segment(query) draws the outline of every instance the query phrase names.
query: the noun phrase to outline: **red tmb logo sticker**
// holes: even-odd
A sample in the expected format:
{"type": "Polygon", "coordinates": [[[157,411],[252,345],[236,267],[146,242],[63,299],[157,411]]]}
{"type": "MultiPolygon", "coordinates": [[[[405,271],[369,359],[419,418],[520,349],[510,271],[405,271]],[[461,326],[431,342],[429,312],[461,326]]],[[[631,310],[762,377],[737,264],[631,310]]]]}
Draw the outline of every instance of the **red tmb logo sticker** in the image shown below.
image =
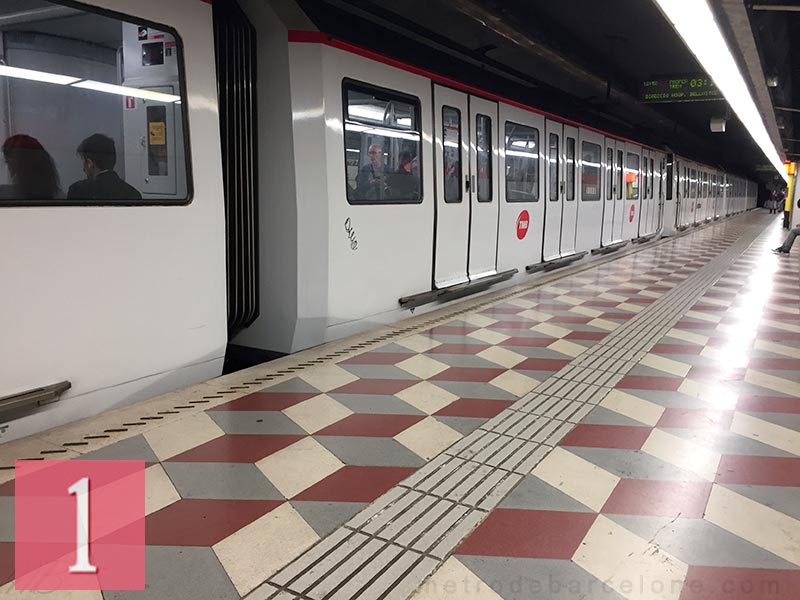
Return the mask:
{"type": "Polygon", "coordinates": [[[19,590],[143,590],[145,585],[145,465],[143,461],[108,461],[53,460],[49,461],[15,461],[15,587],[19,590]]]}
{"type": "Polygon", "coordinates": [[[519,215],[516,222],[516,234],[518,239],[521,240],[525,238],[527,234],[529,227],[530,221],[529,214],[527,210],[523,210],[519,215]]]}
{"type": "Polygon", "coordinates": [[[629,222],[633,222],[635,215],[635,206],[633,203],[630,207],[629,216],[629,222]]]}

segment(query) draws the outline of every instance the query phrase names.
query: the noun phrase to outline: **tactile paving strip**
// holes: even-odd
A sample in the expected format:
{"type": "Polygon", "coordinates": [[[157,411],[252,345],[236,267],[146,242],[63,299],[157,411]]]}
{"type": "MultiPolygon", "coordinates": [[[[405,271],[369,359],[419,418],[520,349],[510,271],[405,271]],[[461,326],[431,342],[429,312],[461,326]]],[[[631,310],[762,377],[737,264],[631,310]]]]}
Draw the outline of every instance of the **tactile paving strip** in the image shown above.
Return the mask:
{"type": "Polygon", "coordinates": [[[763,231],[760,226],[743,226],[742,236],[726,235],[718,239],[721,253],[539,385],[534,390],[458,442],[388,492],[331,535],[277,573],[248,596],[248,600],[283,600],[294,599],[327,600],[405,600],[541,459],[635,366],[763,231]]]}

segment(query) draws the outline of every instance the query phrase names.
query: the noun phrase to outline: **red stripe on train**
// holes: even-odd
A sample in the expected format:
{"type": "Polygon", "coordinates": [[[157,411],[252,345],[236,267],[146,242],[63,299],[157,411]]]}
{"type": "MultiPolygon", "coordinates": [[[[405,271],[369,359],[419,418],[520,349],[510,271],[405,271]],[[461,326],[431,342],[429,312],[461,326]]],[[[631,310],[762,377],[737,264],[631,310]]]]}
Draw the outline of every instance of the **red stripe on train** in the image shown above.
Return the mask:
{"type": "Polygon", "coordinates": [[[616,135],[552,113],[497,95],[438,74],[344,41],[322,32],[315,31],[288,30],[288,42],[323,44],[374,60],[430,79],[435,82],[466,92],[542,115],[568,125],[579,127],[602,135],[617,140],[631,143],[641,147],[663,153],[664,150],[643,144],[640,142],[616,135]]]}

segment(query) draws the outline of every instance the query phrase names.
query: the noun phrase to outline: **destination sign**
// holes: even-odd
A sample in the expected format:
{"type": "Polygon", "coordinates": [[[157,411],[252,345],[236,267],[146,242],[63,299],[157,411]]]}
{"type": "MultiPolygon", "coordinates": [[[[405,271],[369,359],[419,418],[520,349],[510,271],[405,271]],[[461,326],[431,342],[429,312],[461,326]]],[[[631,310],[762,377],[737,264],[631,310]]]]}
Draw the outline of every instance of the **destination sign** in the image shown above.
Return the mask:
{"type": "Polygon", "coordinates": [[[640,100],[645,103],[706,101],[711,100],[722,100],[723,96],[710,78],[703,76],[676,76],[668,78],[652,79],[642,82],[640,89],[640,100]]]}

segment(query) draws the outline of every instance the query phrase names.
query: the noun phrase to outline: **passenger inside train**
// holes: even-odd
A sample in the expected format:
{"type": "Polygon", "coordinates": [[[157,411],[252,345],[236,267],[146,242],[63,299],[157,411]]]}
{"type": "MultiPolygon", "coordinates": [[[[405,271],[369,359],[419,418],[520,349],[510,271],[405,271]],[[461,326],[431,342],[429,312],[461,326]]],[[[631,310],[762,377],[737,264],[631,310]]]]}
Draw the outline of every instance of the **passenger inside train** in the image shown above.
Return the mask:
{"type": "Polygon", "coordinates": [[[10,136],[4,143],[2,149],[10,180],[9,184],[0,186],[0,199],[9,199],[18,198],[34,200],[51,199],[57,199],[63,197],[60,187],[58,173],[52,157],[37,139],[24,134],[10,136]]]}
{"type": "Polygon", "coordinates": [[[378,144],[371,144],[368,149],[368,153],[369,161],[360,168],[359,173],[356,179],[356,193],[359,198],[367,200],[377,200],[385,195],[387,185],[385,180],[383,148],[378,144]]]}
{"type": "MultiPolygon", "coordinates": [[[[174,34],[113,16],[44,0],[29,0],[23,4],[39,17],[4,21],[0,30],[0,79],[5,87],[0,102],[0,119],[7,142],[2,148],[7,169],[0,169],[0,197],[5,204],[46,203],[92,204],[117,202],[186,203],[191,200],[186,179],[187,149],[178,62],[182,42],[174,34]],[[79,160],[74,156],[80,141],[79,160]]],[[[15,14],[14,5],[0,9],[15,14]]]]}
{"type": "Polygon", "coordinates": [[[71,199],[91,199],[136,200],[142,198],[141,194],[132,186],[124,181],[114,170],[117,158],[115,143],[110,137],[100,134],[94,134],[83,140],[77,148],[77,152],[83,163],[83,170],[86,175],[86,179],[72,184],[68,191],[67,197],[71,199]]]}

